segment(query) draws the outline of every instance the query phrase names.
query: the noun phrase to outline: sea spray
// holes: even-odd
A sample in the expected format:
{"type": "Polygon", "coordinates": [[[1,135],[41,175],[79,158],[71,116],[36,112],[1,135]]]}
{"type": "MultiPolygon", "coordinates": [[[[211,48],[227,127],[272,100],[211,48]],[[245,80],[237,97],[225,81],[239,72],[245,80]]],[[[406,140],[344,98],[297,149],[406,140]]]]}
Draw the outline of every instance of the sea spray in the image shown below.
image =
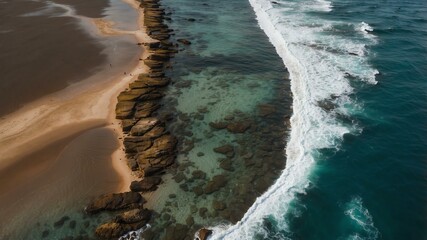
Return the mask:
{"type": "Polygon", "coordinates": [[[347,24],[323,20],[317,16],[313,18],[310,14],[326,14],[332,11],[333,7],[329,1],[312,1],[294,2],[280,1],[272,2],[264,0],[249,0],[256,14],[259,25],[265,32],[289,71],[291,80],[291,88],[293,95],[293,115],[291,119],[291,132],[287,147],[287,166],[280,177],[273,186],[257,200],[237,224],[230,226],[215,226],[212,239],[242,239],[267,238],[269,230],[264,226],[267,218],[272,220],[283,231],[288,231],[285,217],[296,194],[304,194],[306,189],[310,184],[309,177],[315,166],[316,160],[319,156],[318,151],[322,149],[338,149],[344,135],[350,133],[357,133],[361,131],[356,124],[346,124],[339,120],[343,117],[350,118],[351,109],[356,109],[359,103],[350,98],[353,91],[352,82],[376,84],[375,75],[379,72],[370,66],[367,60],[367,46],[375,42],[366,40],[365,36],[370,30],[365,23],[362,34],[359,38],[354,26],[343,29],[353,36],[347,37],[333,33],[334,27],[347,24]],[[329,107],[325,107],[325,102],[329,103],[329,107]]]}
{"type": "Polygon", "coordinates": [[[369,240],[378,239],[379,235],[379,231],[374,225],[373,219],[367,208],[363,204],[362,197],[356,196],[351,199],[345,206],[345,215],[349,217],[352,222],[353,229],[353,233],[347,239],[367,239],[369,240]]]}

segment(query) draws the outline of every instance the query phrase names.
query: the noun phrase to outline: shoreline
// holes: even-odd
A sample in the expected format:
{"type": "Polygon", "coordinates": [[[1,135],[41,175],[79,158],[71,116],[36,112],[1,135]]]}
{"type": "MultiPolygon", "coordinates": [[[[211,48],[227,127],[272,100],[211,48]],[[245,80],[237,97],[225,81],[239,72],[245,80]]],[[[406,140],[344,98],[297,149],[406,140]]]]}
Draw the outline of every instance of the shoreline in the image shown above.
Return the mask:
{"type": "MultiPolygon", "coordinates": [[[[118,211],[113,219],[98,225],[94,234],[101,239],[117,239],[132,231],[138,230],[145,226],[156,214],[150,209],[144,208],[146,201],[143,194],[149,192],[155,191],[162,182],[162,177],[168,168],[175,167],[177,139],[169,132],[167,123],[173,118],[172,114],[159,113],[158,109],[162,107],[161,99],[163,98],[165,89],[169,84],[171,79],[165,76],[165,71],[170,65],[170,60],[176,53],[175,45],[169,41],[173,31],[164,22],[165,9],[161,7],[159,0],[134,1],[123,0],[138,11],[138,30],[132,32],[144,50],[139,63],[129,74],[130,78],[125,77],[125,84],[129,87],[123,87],[117,97],[111,100],[109,120],[113,122],[111,126],[120,140],[120,148],[112,156],[114,169],[122,178],[122,185],[118,193],[110,193],[99,196],[88,203],[85,212],[90,215],[106,211],[118,211]],[[111,109],[115,105],[115,112],[111,109]]],[[[112,29],[113,23],[100,20],[95,21],[101,33],[110,35],[128,33],[127,31],[119,31],[112,29]]]]}
{"type": "MultiPolygon", "coordinates": [[[[108,121],[114,123],[110,126],[116,135],[120,146],[112,155],[112,165],[115,170],[122,179],[122,183],[117,191],[124,192],[128,190],[132,181],[136,180],[136,178],[132,173],[131,169],[127,165],[125,152],[123,151],[124,147],[123,141],[124,135],[119,119],[117,119],[115,110],[118,102],[117,98],[119,94],[128,88],[129,84],[135,81],[139,74],[146,73],[149,69],[141,59],[147,58],[149,54],[146,48],[142,45],[142,50],[139,58],[140,60],[135,67],[134,66],[127,76],[121,79],[121,87],[115,94],[111,96],[109,107],[108,121]]],[[[138,29],[134,31],[119,31],[112,29],[113,25],[108,24],[104,25],[98,25],[96,21],[95,23],[103,34],[129,34],[133,35],[139,44],[152,42],[155,41],[147,35],[143,29],[145,28],[143,18],[144,20],[144,14],[143,9],[139,7],[136,0],[121,0],[125,3],[128,4],[137,11],[138,16],[137,23],[138,29]]]]}
{"type": "MultiPolygon", "coordinates": [[[[128,83],[132,82],[137,75],[147,70],[146,67],[141,60],[135,63],[126,64],[131,71],[125,76],[120,76],[119,72],[115,77],[111,77],[106,85],[104,81],[100,84],[92,81],[76,83],[64,89],[41,98],[28,104],[17,111],[1,117],[0,120],[0,134],[2,134],[0,153],[4,158],[0,163],[0,169],[4,169],[15,163],[14,160],[38,150],[49,144],[78,132],[98,126],[103,125],[112,130],[120,137],[121,130],[118,121],[116,121],[114,111],[117,100],[117,95],[127,87],[128,83]],[[22,148],[23,144],[27,147],[22,148]]],[[[93,20],[91,29],[97,29],[100,35],[104,37],[115,35],[130,35],[136,39],[136,42],[149,42],[148,36],[140,33],[139,29],[132,31],[124,31],[109,29],[111,34],[102,31],[110,26],[101,26],[96,22],[97,18],[93,20]]],[[[124,167],[117,166],[115,159],[123,158],[119,148],[114,154],[112,162],[120,175],[124,180],[126,185],[130,180],[128,172],[123,172],[124,167]]],[[[139,28],[143,27],[141,20],[143,12],[136,9],[138,13],[138,24],[139,28]]],[[[142,49],[138,59],[146,57],[146,51],[142,49]]],[[[135,7],[135,4],[130,4],[130,1],[122,1],[125,3],[135,7]]]]}
{"type": "MultiPolygon", "coordinates": [[[[146,56],[146,51],[138,47],[140,54],[131,54],[139,56],[130,58],[136,61],[123,62],[119,65],[115,65],[113,69],[108,68],[107,71],[98,71],[88,78],[70,85],[63,89],[31,102],[16,111],[1,117],[0,122],[1,145],[0,152],[2,158],[0,162],[0,171],[6,171],[17,167],[27,163],[29,159],[40,161],[39,159],[31,159],[32,154],[37,153],[58,142],[74,136],[76,140],[93,129],[105,129],[115,134],[109,136],[108,140],[116,139],[119,145],[115,151],[111,151],[109,157],[103,156],[107,162],[105,170],[109,170],[107,174],[114,174],[113,178],[118,180],[116,189],[123,191],[128,187],[133,178],[124,160],[123,145],[120,140],[121,134],[119,123],[115,118],[115,107],[119,93],[142,72],[146,71],[146,67],[140,59],[146,56]],[[129,74],[121,75],[123,71],[123,68],[129,74]]],[[[138,29],[130,31],[111,30],[123,37],[123,41],[137,45],[141,42],[150,42],[145,35],[140,33],[142,13],[138,10],[138,29]]],[[[56,164],[59,156],[53,155],[46,159],[42,159],[45,163],[36,168],[34,174],[29,178],[20,174],[16,175],[21,182],[27,182],[32,178],[38,179],[46,172],[56,175],[48,171],[56,164]]],[[[99,44],[110,43],[109,37],[113,35],[103,33],[101,27],[97,25],[95,19],[83,17],[85,21],[84,27],[88,27],[85,31],[92,31],[89,35],[100,33],[99,44]]],[[[12,188],[12,192],[19,192],[26,191],[21,186],[12,188]]],[[[99,194],[103,188],[94,191],[93,195],[99,194]]],[[[58,152],[66,151],[66,147],[58,152]]],[[[108,55],[109,59],[115,56],[108,55]]],[[[9,197],[1,199],[6,201],[9,197]]],[[[110,54],[111,50],[105,50],[110,54]]]]}

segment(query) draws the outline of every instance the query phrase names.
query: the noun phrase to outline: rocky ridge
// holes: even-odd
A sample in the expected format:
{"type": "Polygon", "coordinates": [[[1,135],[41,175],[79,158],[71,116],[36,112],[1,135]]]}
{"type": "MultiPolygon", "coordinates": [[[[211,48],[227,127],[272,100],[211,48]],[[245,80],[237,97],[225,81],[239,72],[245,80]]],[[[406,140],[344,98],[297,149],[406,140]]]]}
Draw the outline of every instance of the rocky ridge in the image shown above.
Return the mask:
{"type": "Polygon", "coordinates": [[[102,195],[90,202],[85,210],[87,214],[97,214],[103,211],[108,211],[117,214],[113,219],[98,226],[95,232],[96,237],[100,239],[117,239],[128,232],[139,229],[146,225],[153,215],[151,211],[142,207],[145,201],[140,193],[154,191],[162,181],[161,176],[167,168],[175,163],[177,139],[167,130],[166,125],[167,116],[158,116],[157,111],[161,106],[160,101],[164,94],[164,89],[170,82],[170,78],[165,76],[164,69],[169,68],[170,60],[176,52],[175,47],[169,40],[173,30],[169,29],[167,25],[163,23],[165,12],[158,0],[143,0],[140,5],[144,13],[144,24],[146,33],[154,40],[148,43],[138,43],[150,55],[145,59],[141,59],[149,69],[147,73],[142,74],[124,91],[119,94],[116,109],[116,118],[121,120],[122,129],[125,136],[123,142],[129,167],[140,180],[131,182],[130,192],[109,194],[102,195]]]}

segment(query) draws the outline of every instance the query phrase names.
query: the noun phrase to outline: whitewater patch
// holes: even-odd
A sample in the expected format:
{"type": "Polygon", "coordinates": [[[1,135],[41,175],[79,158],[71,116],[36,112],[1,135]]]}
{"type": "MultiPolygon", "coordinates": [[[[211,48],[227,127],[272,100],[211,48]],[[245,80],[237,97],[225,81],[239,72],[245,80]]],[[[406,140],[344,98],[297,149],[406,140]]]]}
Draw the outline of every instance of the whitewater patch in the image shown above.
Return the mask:
{"type": "Polygon", "coordinates": [[[354,197],[346,204],[345,215],[349,217],[353,223],[355,229],[353,234],[348,237],[348,239],[366,239],[373,240],[379,238],[379,231],[374,225],[373,219],[367,208],[363,206],[363,202],[361,197],[357,196],[354,197]]]}
{"type": "MultiPolygon", "coordinates": [[[[332,2],[322,0],[308,0],[297,2],[281,0],[273,3],[267,0],[248,0],[255,12],[260,27],[266,34],[289,71],[293,96],[293,114],[291,118],[291,131],[286,149],[287,165],[281,176],[271,188],[257,199],[241,220],[236,225],[225,225],[210,227],[214,232],[210,239],[242,239],[267,238],[269,231],[264,225],[266,218],[273,219],[278,228],[282,231],[289,231],[286,216],[292,202],[297,194],[305,194],[310,182],[309,177],[316,165],[318,150],[330,148],[338,149],[345,134],[352,133],[357,134],[362,130],[356,124],[350,125],[342,123],[337,116],[342,114],[351,119],[351,111],[347,109],[357,109],[359,103],[351,97],[354,91],[351,83],[356,81],[366,84],[377,84],[375,77],[378,71],[372,68],[368,62],[369,51],[367,47],[374,44],[364,38],[356,39],[346,35],[330,34],[330,29],[338,25],[345,25],[349,23],[329,21],[316,16],[311,16],[313,12],[327,14],[333,10],[332,2]],[[335,106],[331,109],[325,109],[321,102],[331,102],[335,106]]],[[[357,35],[356,29],[350,27],[351,35],[357,35]]]]}

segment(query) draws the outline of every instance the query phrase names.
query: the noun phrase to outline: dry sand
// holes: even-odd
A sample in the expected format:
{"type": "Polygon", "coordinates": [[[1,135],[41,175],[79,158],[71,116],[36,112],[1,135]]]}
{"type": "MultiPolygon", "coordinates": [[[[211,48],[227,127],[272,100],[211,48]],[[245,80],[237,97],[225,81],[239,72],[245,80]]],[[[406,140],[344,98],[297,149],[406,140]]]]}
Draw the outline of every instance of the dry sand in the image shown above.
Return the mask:
{"type": "MultiPolygon", "coordinates": [[[[15,160],[34,152],[54,142],[84,130],[103,125],[113,130],[119,139],[123,137],[119,121],[115,119],[115,108],[117,101],[117,95],[122,91],[140,74],[149,70],[141,61],[137,61],[131,70],[111,81],[102,84],[90,83],[82,83],[71,86],[61,91],[33,102],[19,110],[0,119],[0,170],[14,163],[15,160]]],[[[134,31],[123,31],[115,29],[112,23],[97,19],[92,22],[99,29],[99,34],[108,35],[118,35],[125,34],[135,36],[137,43],[150,42],[154,41],[143,31],[143,12],[136,1],[123,0],[139,11],[138,25],[140,30],[134,31]]],[[[118,187],[118,191],[126,191],[133,178],[126,164],[125,156],[122,145],[112,156],[112,165],[122,179],[122,184],[118,187]]],[[[149,53],[143,50],[140,59],[145,59],[149,53]]]]}

